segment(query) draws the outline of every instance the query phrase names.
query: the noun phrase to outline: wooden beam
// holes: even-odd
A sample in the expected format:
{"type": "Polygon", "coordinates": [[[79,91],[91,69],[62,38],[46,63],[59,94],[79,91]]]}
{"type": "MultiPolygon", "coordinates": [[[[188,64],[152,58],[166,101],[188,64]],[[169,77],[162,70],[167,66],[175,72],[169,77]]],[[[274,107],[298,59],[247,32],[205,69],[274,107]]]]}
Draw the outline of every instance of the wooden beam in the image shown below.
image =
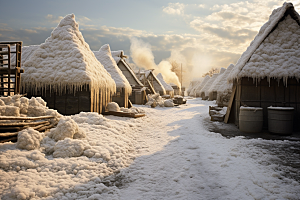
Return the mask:
{"type": "Polygon", "coordinates": [[[0,120],[34,120],[49,119],[56,117],[54,116],[47,116],[31,117],[22,117],[6,116],[0,116],[0,120]]]}
{"type": "Polygon", "coordinates": [[[229,118],[232,107],[233,101],[235,96],[236,90],[237,85],[233,86],[232,92],[229,103],[228,104],[228,105],[226,113],[224,120],[225,123],[228,123],[229,118]]]}

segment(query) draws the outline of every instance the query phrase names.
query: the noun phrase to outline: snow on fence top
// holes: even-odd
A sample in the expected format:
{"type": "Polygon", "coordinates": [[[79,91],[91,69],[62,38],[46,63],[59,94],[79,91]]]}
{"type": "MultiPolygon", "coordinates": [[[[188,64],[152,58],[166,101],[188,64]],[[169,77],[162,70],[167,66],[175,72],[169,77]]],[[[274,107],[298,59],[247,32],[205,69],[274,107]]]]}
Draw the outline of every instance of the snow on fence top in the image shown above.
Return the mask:
{"type": "Polygon", "coordinates": [[[95,56],[84,39],[75,20],[75,14],[70,14],[65,17],[52,32],[50,37],[46,39],[45,43],[41,44],[35,51],[33,55],[24,64],[25,72],[22,76],[22,88],[30,89],[33,93],[37,93],[37,88],[41,88],[43,89],[50,88],[50,90],[61,93],[66,93],[67,89],[70,91],[76,91],[81,90],[83,86],[88,85],[90,90],[96,91],[96,95],[100,90],[103,92],[109,92],[114,93],[116,90],[116,86],[114,81],[95,56]]]}
{"type": "Polygon", "coordinates": [[[237,62],[228,79],[230,81],[244,77],[250,77],[257,80],[267,77],[269,81],[271,77],[279,79],[283,78],[285,83],[289,77],[300,78],[300,68],[299,64],[300,60],[300,51],[299,47],[300,41],[300,30],[299,26],[300,22],[300,15],[295,11],[292,3],[284,3],[283,6],[274,10],[269,18],[269,21],[262,26],[259,32],[251,43],[250,45],[237,62]]]}
{"type": "Polygon", "coordinates": [[[195,89],[193,93],[195,95],[199,94],[199,96],[202,89],[205,85],[210,79],[211,77],[208,75],[206,75],[203,80],[203,81],[199,83],[197,87],[195,89]]]}
{"type": "Polygon", "coordinates": [[[231,72],[234,67],[233,63],[232,65],[231,63],[227,68],[225,72],[223,73],[222,78],[221,80],[220,78],[219,84],[218,82],[219,88],[217,89],[217,93],[221,93],[225,92],[229,89],[230,91],[232,88],[232,83],[228,83],[227,80],[227,79],[231,72]]]}
{"type": "Polygon", "coordinates": [[[219,75],[207,91],[206,91],[208,94],[212,92],[216,92],[217,90],[220,86],[220,82],[223,78],[223,76],[226,70],[225,68],[221,68],[220,71],[219,75]]]}
{"type": "Polygon", "coordinates": [[[94,51],[94,53],[96,57],[99,61],[109,73],[115,82],[117,88],[125,88],[125,93],[131,93],[132,89],[128,81],[119,68],[116,63],[113,57],[112,57],[110,48],[109,44],[106,44],[102,46],[99,51],[94,51]]]}
{"type": "Polygon", "coordinates": [[[160,73],[156,76],[157,78],[161,83],[166,91],[174,91],[174,89],[168,84],[167,84],[163,78],[163,77],[161,73],[160,73]]]}

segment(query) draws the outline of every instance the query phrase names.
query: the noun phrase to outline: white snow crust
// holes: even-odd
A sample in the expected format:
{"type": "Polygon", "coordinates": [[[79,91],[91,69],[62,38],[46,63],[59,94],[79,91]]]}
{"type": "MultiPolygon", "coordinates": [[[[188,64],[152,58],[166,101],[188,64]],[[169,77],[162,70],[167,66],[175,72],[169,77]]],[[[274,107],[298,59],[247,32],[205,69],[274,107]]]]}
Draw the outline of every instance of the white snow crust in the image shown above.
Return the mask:
{"type": "MultiPolygon", "coordinates": [[[[288,9],[294,9],[292,3],[284,3],[282,7],[273,10],[268,22],[263,25],[258,33],[247,49],[242,55],[236,64],[228,79],[230,81],[244,77],[250,77],[255,80],[259,80],[267,77],[268,81],[272,78],[281,79],[286,83],[287,79],[293,77],[300,79],[300,69],[299,62],[300,50],[298,47],[300,43],[300,29],[298,23],[288,14],[283,21],[280,21],[288,9]],[[271,30],[275,27],[274,31],[271,30]]],[[[294,10],[295,17],[300,20],[298,13],[294,10]]]]}
{"type": "Polygon", "coordinates": [[[119,68],[116,63],[116,62],[112,56],[109,44],[106,44],[102,46],[99,51],[94,51],[95,56],[104,67],[111,76],[115,82],[117,88],[124,88],[126,93],[130,94],[132,90],[132,89],[128,81],[119,68]]]}
{"type": "Polygon", "coordinates": [[[174,91],[174,89],[167,83],[165,81],[161,73],[160,73],[156,76],[157,78],[161,83],[166,91],[174,91]]]}
{"type": "MultiPolygon", "coordinates": [[[[254,139],[248,139],[242,136],[229,138],[224,137],[220,134],[208,131],[204,125],[205,119],[209,118],[208,107],[214,105],[213,102],[203,101],[198,98],[189,100],[185,106],[168,108],[158,107],[154,109],[142,106],[146,113],[145,117],[135,119],[112,116],[104,117],[96,113],[80,113],[71,117],[86,134],[86,138],[78,140],[69,138],[57,142],[47,136],[42,140],[41,148],[28,151],[16,148],[16,144],[10,143],[0,143],[0,198],[5,200],[24,199],[51,199],[55,200],[76,199],[119,199],[123,200],[142,199],[253,199],[298,199],[300,194],[300,185],[299,180],[293,178],[292,167],[281,163],[285,151],[292,152],[297,150],[298,141],[254,139]],[[53,153],[45,152],[45,143],[48,148],[52,147],[65,155],[69,154],[68,157],[54,157],[53,153]],[[71,154],[67,150],[70,145],[71,154]]],[[[223,122],[210,122],[223,129],[223,122]]],[[[292,153],[289,161],[299,161],[292,153]]],[[[299,170],[294,172],[299,176],[299,170]]]]}
{"type": "Polygon", "coordinates": [[[120,110],[120,109],[119,105],[115,102],[109,102],[107,106],[107,110],[110,111],[119,112],[120,110]]]}
{"type": "Polygon", "coordinates": [[[37,92],[37,88],[48,89],[60,93],[66,93],[66,90],[71,91],[77,91],[81,90],[83,86],[88,85],[93,95],[98,95],[100,91],[110,93],[114,93],[116,89],[115,83],[108,72],[104,68],[100,62],[96,58],[85,41],[80,31],[74,14],[70,14],[63,18],[58,25],[52,32],[50,37],[34,51],[34,53],[24,64],[25,72],[22,76],[22,87],[28,91],[37,92]]]}

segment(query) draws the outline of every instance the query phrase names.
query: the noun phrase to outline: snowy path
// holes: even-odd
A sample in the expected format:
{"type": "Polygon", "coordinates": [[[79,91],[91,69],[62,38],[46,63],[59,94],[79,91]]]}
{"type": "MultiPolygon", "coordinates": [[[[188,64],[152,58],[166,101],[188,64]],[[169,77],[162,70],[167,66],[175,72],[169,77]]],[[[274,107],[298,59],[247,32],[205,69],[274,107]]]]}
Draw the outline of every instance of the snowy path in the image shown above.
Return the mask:
{"type": "MultiPolygon", "coordinates": [[[[285,178],[278,169],[278,165],[273,165],[270,160],[278,158],[267,154],[266,150],[260,149],[257,145],[262,144],[269,145],[267,144],[285,143],[281,141],[247,140],[239,137],[230,139],[226,139],[219,134],[206,131],[202,124],[202,120],[208,116],[208,106],[213,103],[194,99],[191,104],[177,108],[164,108],[148,109],[147,114],[151,119],[155,119],[155,126],[145,124],[144,134],[140,135],[141,139],[150,140],[148,150],[155,153],[148,155],[144,155],[136,159],[130,167],[122,172],[123,176],[128,179],[129,183],[119,190],[119,195],[120,199],[234,199],[300,199],[299,183],[293,180],[285,178]],[[165,140],[172,139],[166,146],[165,140]]],[[[293,142],[284,141],[289,144],[293,145],[293,142]]]]}
{"type": "Polygon", "coordinates": [[[146,110],[146,117],[134,119],[111,116],[104,117],[94,113],[82,113],[72,117],[81,129],[85,131],[87,136],[82,141],[85,146],[83,155],[76,157],[55,158],[51,153],[43,153],[42,148],[30,151],[17,149],[15,144],[10,143],[0,144],[0,199],[55,199],[60,200],[83,199],[91,200],[104,199],[128,200],[185,199],[191,200],[210,199],[250,200],[255,199],[300,199],[300,190],[299,173],[299,167],[293,168],[281,163],[283,154],[279,151],[289,150],[288,161],[300,167],[299,150],[299,142],[256,139],[248,139],[241,137],[226,138],[219,134],[208,131],[203,123],[208,117],[208,106],[214,103],[195,99],[189,99],[187,105],[170,108],[150,108],[143,106],[138,106],[146,110]]]}

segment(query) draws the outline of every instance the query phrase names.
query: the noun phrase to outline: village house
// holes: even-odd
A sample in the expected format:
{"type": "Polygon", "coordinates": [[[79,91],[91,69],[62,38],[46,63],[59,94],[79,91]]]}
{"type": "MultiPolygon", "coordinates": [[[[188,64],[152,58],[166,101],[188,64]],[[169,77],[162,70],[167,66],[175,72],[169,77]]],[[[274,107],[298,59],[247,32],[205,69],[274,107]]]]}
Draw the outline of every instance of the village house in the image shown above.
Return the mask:
{"type": "Polygon", "coordinates": [[[106,44],[101,47],[99,51],[94,51],[95,56],[104,67],[111,76],[115,82],[116,86],[116,92],[112,97],[112,101],[118,103],[118,106],[127,108],[128,106],[128,102],[129,98],[128,98],[132,91],[132,89],[128,81],[119,68],[111,54],[110,45],[106,44]]]}
{"type": "Polygon", "coordinates": [[[26,93],[29,98],[32,96],[40,96],[48,103],[47,106],[56,110],[60,113],[66,115],[76,114],[82,111],[102,113],[105,109],[106,105],[111,101],[112,96],[116,91],[116,84],[109,74],[95,56],[84,39],[75,20],[75,16],[72,14],[66,16],[52,32],[50,37],[34,51],[34,53],[24,64],[25,72],[22,77],[22,93],[26,93]]]}
{"type": "Polygon", "coordinates": [[[130,66],[126,61],[127,56],[126,56],[122,50],[118,50],[120,51],[111,51],[111,53],[117,65],[130,84],[132,88],[132,92],[130,96],[129,95],[129,100],[134,104],[145,104],[147,101],[146,88],[141,82],[136,75],[133,70],[130,66]]]}
{"type": "Polygon", "coordinates": [[[165,89],[166,93],[166,95],[169,95],[171,99],[172,98],[174,97],[174,90],[170,85],[166,83],[161,73],[160,73],[155,77],[157,77],[160,82],[161,82],[165,89]]]}
{"type": "Polygon", "coordinates": [[[226,117],[237,125],[239,125],[239,115],[241,106],[259,107],[263,108],[263,126],[268,128],[268,107],[294,107],[293,119],[294,123],[294,130],[300,130],[300,85],[299,81],[300,75],[300,51],[299,47],[300,41],[300,17],[291,3],[284,3],[282,7],[274,10],[271,15],[268,22],[263,25],[259,32],[250,45],[240,58],[229,76],[228,80],[233,82],[233,99],[232,104],[227,108],[231,107],[226,117]]]}

